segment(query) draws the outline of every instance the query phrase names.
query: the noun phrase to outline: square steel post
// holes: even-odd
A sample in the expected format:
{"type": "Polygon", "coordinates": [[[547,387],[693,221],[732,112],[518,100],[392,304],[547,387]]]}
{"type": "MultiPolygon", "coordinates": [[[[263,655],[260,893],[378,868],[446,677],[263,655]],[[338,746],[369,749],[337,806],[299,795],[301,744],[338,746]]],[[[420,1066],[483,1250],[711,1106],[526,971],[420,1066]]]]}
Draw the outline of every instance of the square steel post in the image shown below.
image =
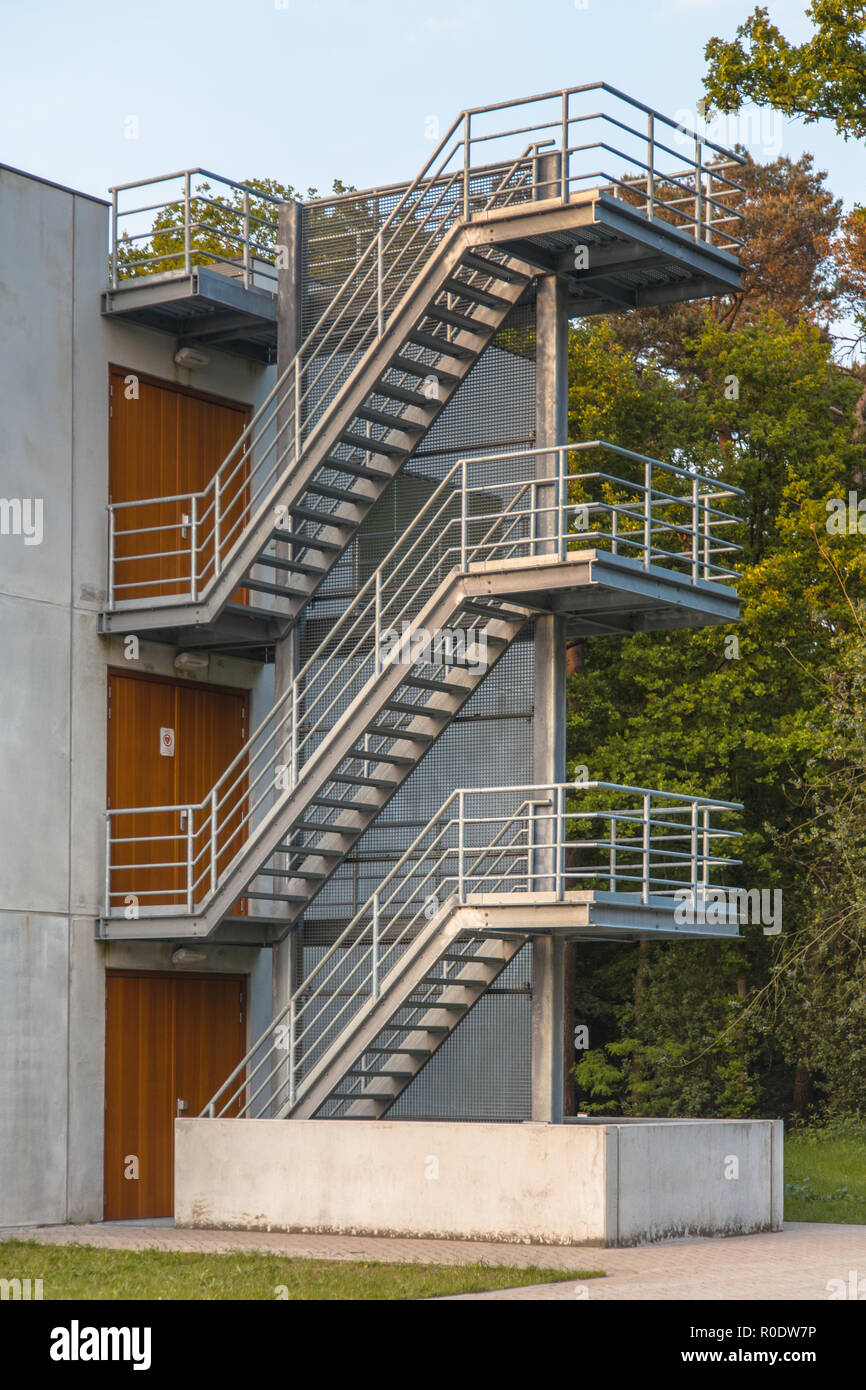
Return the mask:
{"type": "MultiPolygon", "coordinates": [[[[558,1124],[573,1107],[566,1103],[566,1084],[569,1065],[567,1027],[571,998],[566,999],[570,967],[564,942],[549,936],[533,939],[532,1048],[532,1120],[558,1124]]],[[[555,275],[542,276],[537,283],[536,332],[536,444],[540,449],[562,444],[568,440],[568,327],[566,282],[555,275]]],[[[534,650],[533,780],[536,785],[561,783],[565,780],[565,621],[560,616],[541,616],[535,620],[534,650]]],[[[554,451],[536,457],[538,511],[535,534],[538,553],[556,553],[559,533],[559,455],[554,451]]],[[[535,872],[540,875],[536,886],[539,891],[555,891],[556,879],[555,819],[548,809],[536,836],[535,872]]],[[[546,182],[559,180],[560,171],[559,153],[539,156],[537,166],[542,198],[546,182]]]]}

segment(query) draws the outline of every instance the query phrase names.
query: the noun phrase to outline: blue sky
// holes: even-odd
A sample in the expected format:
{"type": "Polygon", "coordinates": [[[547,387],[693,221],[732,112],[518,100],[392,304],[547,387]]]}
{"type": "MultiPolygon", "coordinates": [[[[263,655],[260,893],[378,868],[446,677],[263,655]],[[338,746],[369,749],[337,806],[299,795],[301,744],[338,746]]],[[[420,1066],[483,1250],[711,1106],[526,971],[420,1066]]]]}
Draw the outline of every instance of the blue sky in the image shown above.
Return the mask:
{"type": "MultiPolygon", "coordinates": [[[[425,134],[434,115],[443,132],[462,108],[602,79],[669,114],[693,110],[702,92],[703,46],[710,35],[731,37],[755,0],[378,0],[126,0],[0,0],[6,54],[0,104],[0,161],[100,196],[112,184],[199,165],[236,178],[270,176],[304,189],[328,190],[335,176],[360,188],[414,176],[433,149],[425,134]],[[129,117],[137,118],[138,138],[128,139],[129,117]]],[[[862,144],[843,142],[828,125],[765,124],[763,155],[813,150],[836,195],[866,202],[862,144]]],[[[792,40],[808,35],[804,0],[768,0],[771,15],[792,40]]]]}

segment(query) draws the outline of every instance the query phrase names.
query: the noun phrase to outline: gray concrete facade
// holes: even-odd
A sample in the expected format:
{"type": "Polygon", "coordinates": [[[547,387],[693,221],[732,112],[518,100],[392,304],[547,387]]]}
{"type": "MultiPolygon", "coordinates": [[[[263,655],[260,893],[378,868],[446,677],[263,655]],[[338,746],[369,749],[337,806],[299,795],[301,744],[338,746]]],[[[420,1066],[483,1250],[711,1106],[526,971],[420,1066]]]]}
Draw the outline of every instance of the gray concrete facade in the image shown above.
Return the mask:
{"type": "MultiPolygon", "coordinates": [[[[169,335],[110,321],[99,314],[107,273],[108,205],[98,200],[2,167],[0,181],[0,499],[43,503],[41,544],[14,533],[16,509],[7,510],[0,541],[0,1028],[6,1061],[0,1081],[0,1224],[101,1219],[106,968],[170,969],[171,944],[97,943],[94,924],[102,908],[106,782],[106,671],[112,666],[174,676],[175,648],[142,641],[137,660],[126,661],[122,639],[97,636],[97,617],[106,589],[106,505],[108,498],[109,365],[256,405],[272,385],[274,371],[214,351],[207,366],[195,372],[174,365],[175,339],[169,335]]],[[[250,1029],[256,1035],[270,1016],[270,952],[208,945],[203,968],[250,975],[250,1029]]],[[[250,689],[254,724],[273,702],[272,668],[214,654],[200,680],[250,689]]]]}

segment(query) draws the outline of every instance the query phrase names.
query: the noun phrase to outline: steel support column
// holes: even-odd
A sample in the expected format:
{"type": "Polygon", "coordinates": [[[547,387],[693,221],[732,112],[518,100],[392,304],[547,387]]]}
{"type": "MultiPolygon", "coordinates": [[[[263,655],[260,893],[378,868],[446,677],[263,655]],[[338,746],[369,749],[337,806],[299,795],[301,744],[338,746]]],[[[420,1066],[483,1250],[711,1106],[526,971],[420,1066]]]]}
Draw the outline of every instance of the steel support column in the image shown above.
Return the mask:
{"type": "MultiPolygon", "coordinates": [[[[287,203],[280,208],[278,218],[278,373],[281,377],[294,358],[301,341],[302,286],[302,209],[300,203],[287,203]]],[[[300,947],[303,925],[298,923],[290,931],[287,937],[272,948],[272,1007],[274,1017],[291,997],[300,983],[300,947]]],[[[299,626],[295,624],[287,636],[275,643],[274,680],[274,696],[275,702],[291,685],[298,667],[299,626]]],[[[282,546],[276,552],[288,555],[290,547],[282,546]]],[[[287,439],[293,432],[287,427],[284,432],[287,439]]],[[[276,861],[284,865],[284,856],[276,861]]],[[[278,419],[278,429],[283,422],[278,419]]]]}
{"type": "MultiPolygon", "coordinates": [[[[533,940],[532,1057],[532,1120],[560,1123],[565,1112],[565,1031],[567,1015],[565,988],[567,974],[564,943],[549,936],[533,940]]],[[[564,443],[568,438],[568,329],[566,281],[554,275],[540,276],[537,286],[536,327],[536,444],[541,447],[564,443]]],[[[565,623],[563,618],[542,616],[535,621],[534,660],[533,782],[556,784],[565,780],[565,623]]],[[[549,487],[537,487],[539,513],[537,519],[540,548],[555,548],[557,487],[553,481],[549,487]]],[[[559,177],[559,155],[547,155],[537,161],[540,181],[545,184],[559,177]]],[[[549,849],[539,854],[539,872],[547,877],[538,887],[553,888],[554,851],[549,849]]],[[[536,477],[555,479],[559,456],[548,453],[537,458],[536,477]]]]}

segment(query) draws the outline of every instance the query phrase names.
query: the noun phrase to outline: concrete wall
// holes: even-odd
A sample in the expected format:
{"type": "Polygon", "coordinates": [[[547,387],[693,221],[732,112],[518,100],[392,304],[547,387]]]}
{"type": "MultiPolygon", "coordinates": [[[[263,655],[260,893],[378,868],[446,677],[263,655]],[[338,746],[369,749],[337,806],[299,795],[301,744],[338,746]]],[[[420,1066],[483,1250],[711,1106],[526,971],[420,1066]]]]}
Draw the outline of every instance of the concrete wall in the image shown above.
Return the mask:
{"type": "MultiPolygon", "coordinates": [[[[0,1030],[5,1064],[0,1075],[0,1224],[101,1219],[105,966],[170,969],[167,947],[96,943],[93,935],[102,896],[106,775],[106,671],[113,664],[172,675],[175,649],[142,642],[138,662],[124,662],[122,642],[98,637],[96,620],[106,588],[106,514],[108,470],[108,372],[110,363],[256,405],[272,386],[275,371],[213,351],[208,366],[194,373],[174,366],[175,338],[102,318],[99,305],[107,274],[108,208],[104,203],[0,167],[0,498],[43,499],[43,542],[26,546],[22,535],[0,535],[0,1030]]],[[[258,1035],[270,1015],[270,953],[209,947],[205,967],[251,974],[250,1036],[258,1035]]],[[[251,688],[253,725],[272,701],[272,669],[213,656],[203,679],[251,688]]]]}
{"type": "Polygon", "coordinates": [[[557,1244],[633,1244],[681,1235],[746,1233],[781,1228],[781,1121],[640,1122],[633,1125],[455,1124],[446,1122],[221,1120],[180,1120],[176,1121],[175,1220],[179,1226],[452,1237],[557,1244]],[[732,1157],[739,1160],[738,1176],[725,1178],[732,1157]]]}

